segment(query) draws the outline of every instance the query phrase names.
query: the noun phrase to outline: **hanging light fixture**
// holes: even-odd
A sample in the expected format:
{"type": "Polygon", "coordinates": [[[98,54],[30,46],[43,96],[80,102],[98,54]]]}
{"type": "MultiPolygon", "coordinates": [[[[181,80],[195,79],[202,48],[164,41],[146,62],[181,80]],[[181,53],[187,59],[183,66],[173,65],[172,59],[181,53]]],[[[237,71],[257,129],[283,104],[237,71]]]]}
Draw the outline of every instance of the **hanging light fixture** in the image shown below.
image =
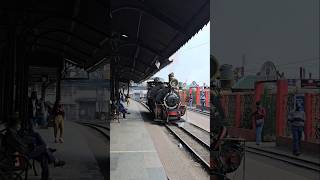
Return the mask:
{"type": "Polygon", "coordinates": [[[159,69],[161,64],[159,64],[161,63],[157,60],[156,59],[155,66],[159,69]]]}

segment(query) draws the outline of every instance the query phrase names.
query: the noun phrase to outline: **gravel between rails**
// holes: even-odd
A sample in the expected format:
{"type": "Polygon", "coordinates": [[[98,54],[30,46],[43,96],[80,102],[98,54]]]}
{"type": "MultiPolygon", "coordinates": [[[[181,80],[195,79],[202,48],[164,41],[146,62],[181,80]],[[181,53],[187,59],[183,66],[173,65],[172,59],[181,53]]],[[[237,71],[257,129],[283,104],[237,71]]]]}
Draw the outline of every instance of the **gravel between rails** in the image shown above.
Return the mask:
{"type": "Polygon", "coordinates": [[[167,125],[167,129],[168,128],[178,135],[180,139],[184,141],[192,150],[196,152],[197,156],[201,156],[200,157],[203,162],[204,160],[207,167],[206,168],[210,167],[209,166],[210,158],[210,152],[208,147],[203,145],[199,143],[192,137],[185,133],[183,130],[176,126],[171,125],[167,125]]]}
{"type": "Polygon", "coordinates": [[[206,131],[196,126],[194,126],[194,125],[187,122],[184,122],[183,126],[181,127],[183,128],[187,131],[194,135],[197,138],[204,142],[209,146],[210,142],[210,136],[209,132],[206,131]]]}

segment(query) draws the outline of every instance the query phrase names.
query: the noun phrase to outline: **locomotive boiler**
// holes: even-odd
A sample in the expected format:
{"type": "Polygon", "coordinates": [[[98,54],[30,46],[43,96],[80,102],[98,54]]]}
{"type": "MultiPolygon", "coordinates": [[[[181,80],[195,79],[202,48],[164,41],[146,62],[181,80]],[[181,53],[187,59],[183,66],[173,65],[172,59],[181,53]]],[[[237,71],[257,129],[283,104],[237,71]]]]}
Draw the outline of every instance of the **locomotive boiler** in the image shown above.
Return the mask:
{"type": "Polygon", "coordinates": [[[156,121],[167,122],[177,121],[185,114],[186,108],[184,105],[181,105],[180,97],[178,92],[179,90],[178,83],[177,79],[174,78],[174,74],[172,73],[170,74],[169,75],[169,80],[168,82],[164,82],[162,81],[158,78],[154,78],[154,80],[148,82],[147,104],[152,112],[154,117],[155,122],[156,121]]]}

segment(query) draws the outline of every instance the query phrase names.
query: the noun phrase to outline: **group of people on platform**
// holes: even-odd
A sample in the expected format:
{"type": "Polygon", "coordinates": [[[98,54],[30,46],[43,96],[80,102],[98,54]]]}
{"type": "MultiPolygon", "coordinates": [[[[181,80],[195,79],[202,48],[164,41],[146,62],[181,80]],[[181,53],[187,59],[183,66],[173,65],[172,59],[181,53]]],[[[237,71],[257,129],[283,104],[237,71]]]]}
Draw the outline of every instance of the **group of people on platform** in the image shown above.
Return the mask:
{"type": "Polygon", "coordinates": [[[42,98],[38,101],[36,92],[34,91],[29,99],[28,106],[28,119],[25,121],[19,112],[13,113],[15,114],[9,116],[6,125],[6,131],[4,135],[4,139],[2,142],[0,147],[5,148],[6,153],[13,154],[20,154],[25,155],[28,159],[32,159],[38,161],[41,167],[41,180],[49,180],[49,164],[53,164],[55,168],[56,167],[64,166],[66,163],[63,161],[57,159],[54,155],[54,152],[58,149],[49,148],[45,141],[38,132],[36,132],[34,128],[48,126],[48,119],[51,118],[54,123],[54,138],[56,143],[63,143],[63,131],[64,111],[61,104],[59,100],[55,102],[55,104],[47,114],[47,106],[42,98]],[[22,129],[22,124],[24,121],[24,126],[22,129]],[[58,137],[58,131],[60,132],[58,137]]]}
{"type": "Polygon", "coordinates": [[[40,100],[37,99],[37,95],[36,91],[32,91],[30,99],[29,97],[28,108],[28,117],[30,121],[29,123],[33,125],[34,128],[41,127],[45,128],[49,126],[49,122],[52,122],[54,129],[54,134],[55,142],[58,143],[58,142],[63,143],[63,138],[64,122],[63,124],[65,113],[60,102],[60,100],[57,100],[53,106],[54,107],[50,107],[45,101],[44,103],[44,98],[40,98],[40,100]],[[59,137],[58,134],[58,130],[59,132],[59,137]]]}
{"type": "MultiPolygon", "coordinates": [[[[301,155],[301,140],[304,128],[305,116],[305,112],[303,111],[303,107],[297,105],[294,110],[288,113],[288,119],[287,124],[291,130],[292,134],[292,146],[293,154],[297,156],[301,155]]],[[[261,136],[263,128],[265,123],[266,111],[264,107],[263,108],[260,101],[259,101],[257,102],[256,103],[256,110],[252,115],[254,116],[256,133],[256,144],[260,146],[261,140],[261,136]]]]}
{"type": "MultiPolygon", "coordinates": [[[[201,91],[200,95],[201,111],[204,111],[206,108],[206,96],[204,91],[201,91]]],[[[189,97],[188,103],[190,108],[193,108],[193,94],[191,93],[190,92],[189,97]]]]}
{"type": "Polygon", "coordinates": [[[119,98],[119,100],[115,99],[114,98],[111,102],[111,106],[113,110],[113,111],[115,114],[117,110],[118,112],[122,113],[124,119],[125,117],[126,119],[126,114],[130,114],[130,112],[128,112],[128,110],[125,105],[126,103],[127,107],[128,107],[130,103],[130,102],[129,98],[130,99],[129,95],[126,95],[122,93],[120,93],[119,98]]]}

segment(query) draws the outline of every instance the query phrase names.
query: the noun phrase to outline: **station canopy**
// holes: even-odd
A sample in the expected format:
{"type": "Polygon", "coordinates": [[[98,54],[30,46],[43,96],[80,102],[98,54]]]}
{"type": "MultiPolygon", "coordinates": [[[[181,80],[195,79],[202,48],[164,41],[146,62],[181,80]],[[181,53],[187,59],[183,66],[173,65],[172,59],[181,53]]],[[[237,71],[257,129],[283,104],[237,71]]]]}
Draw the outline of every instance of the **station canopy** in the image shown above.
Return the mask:
{"type": "Polygon", "coordinates": [[[10,33],[17,32],[16,40],[26,49],[26,58],[31,65],[54,66],[62,59],[67,59],[89,71],[93,71],[98,66],[105,63],[112,63],[112,68],[116,68],[120,79],[124,81],[132,80],[138,82],[145,80],[170,63],[169,57],[181,47],[209,21],[210,15],[209,6],[210,0],[88,0],[34,0],[30,1],[6,1],[0,3],[0,51],[4,51],[7,44],[11,42],[10,33]],[[160,67],[155,66],[156,62],[160,62],[160,67]]]}

